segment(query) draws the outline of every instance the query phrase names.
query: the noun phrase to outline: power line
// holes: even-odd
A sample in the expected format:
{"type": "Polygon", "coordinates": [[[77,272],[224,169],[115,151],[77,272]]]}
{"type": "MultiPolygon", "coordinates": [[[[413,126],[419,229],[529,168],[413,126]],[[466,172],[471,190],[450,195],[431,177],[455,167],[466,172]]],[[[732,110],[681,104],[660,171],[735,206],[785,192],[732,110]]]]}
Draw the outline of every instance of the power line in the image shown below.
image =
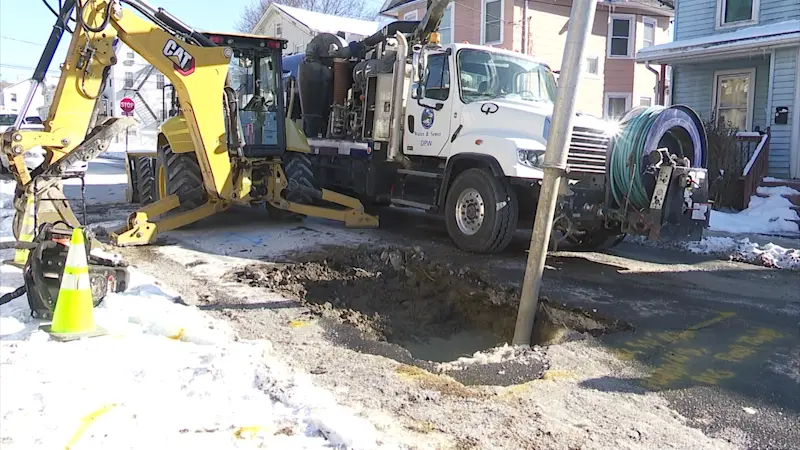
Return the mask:
{"type": "MultiPolygon", "coordinates": [[[[35,67],[23,66],[12,64],[0,63],[0,68],[4,68],[20,70],[31,70],[31,71],[35,70],[35,67]]],[[[59,73],[59,71],[55,70],[47,70],[48,73],[59,73]]]]}
{"type": "Polygon", "coordinates": [[[0,35],[0,38],[12,41],[43,47],[46,45],[44,44],[39,43],[16,38],[5,36],[0,35]]]}

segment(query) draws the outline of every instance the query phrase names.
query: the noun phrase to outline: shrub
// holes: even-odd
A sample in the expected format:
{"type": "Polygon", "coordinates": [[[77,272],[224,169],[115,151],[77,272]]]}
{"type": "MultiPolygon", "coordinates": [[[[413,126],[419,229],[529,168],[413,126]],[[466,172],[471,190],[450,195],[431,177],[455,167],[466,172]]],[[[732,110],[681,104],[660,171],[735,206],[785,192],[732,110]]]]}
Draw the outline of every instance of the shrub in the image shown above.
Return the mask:
{"type": "Polygon", "coordinates": [[[710,120],[704,121],[704,126],[708,140],[708,169],[710,197],[714,202],[714,209],[731,208],[742,208],[743,185],[740,180],[743,170],[747,163],[746,155],[736,137],[738,129],[729,122],[719,121],[713,115],[710,120]]]}

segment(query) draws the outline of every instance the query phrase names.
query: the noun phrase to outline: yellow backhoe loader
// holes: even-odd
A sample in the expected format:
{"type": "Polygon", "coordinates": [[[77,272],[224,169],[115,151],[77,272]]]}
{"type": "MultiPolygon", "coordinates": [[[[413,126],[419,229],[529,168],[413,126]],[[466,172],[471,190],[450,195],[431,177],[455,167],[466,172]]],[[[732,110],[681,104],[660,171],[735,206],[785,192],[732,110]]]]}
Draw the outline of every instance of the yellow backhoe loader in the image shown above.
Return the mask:
{"type": "Polygon", "coordinates": [[[303,170],[291,170],[307,162],[308,142],[292,121],[287,119],[282,77],[281,53],[287,44],[284,40],[252,35],[199,33],[160,8],[154,8],[141,0],[64,0],[47,44],[33,78],[32,86],[18,117],[23,118],[71,19],[75,21],[72,37],[51,108],[43,131],[23,130],[17,123],[1,136],[0,147],[18,184],[14,204],[17,211],[14,230],[17,239],[29,195],[35,197],[35,223],[72,228],[80,225],[63,193],[62,181],[75,163],[89,161],[107,149],[113,137],[136,121],[128,117],[108,117],[98,124],[96,107],[112,65],[116,64],[115,45],[119,39],[168,78],[181,102],[179,112],[161,125],[153,177],[157,181],[152,202],[130,216],[123,228],[111,234],[112,242],[121,246],[153,243],[158,233],[172,230],[209,216],[233,205],[267,204],[274,210],[341,221],[347,226],[377,227],[377,218],[365,213],[362,203],[352,198],[316,187],[302,179],[303,170]],[[40,145],[47,152],[44,164],[29,172],[22,155],[40,145]],[[333,205],[318,206],[322,201],[333,205]]]}

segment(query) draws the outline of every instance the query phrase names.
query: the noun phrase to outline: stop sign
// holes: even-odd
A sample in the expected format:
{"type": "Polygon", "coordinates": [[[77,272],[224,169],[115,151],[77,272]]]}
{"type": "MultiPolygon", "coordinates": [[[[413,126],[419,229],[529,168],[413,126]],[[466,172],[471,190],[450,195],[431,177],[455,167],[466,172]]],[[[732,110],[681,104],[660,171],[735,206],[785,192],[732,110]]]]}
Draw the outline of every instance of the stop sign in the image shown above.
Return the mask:
{"type": "Polygon", "coordinates": [[[135,104],[133,99],[126,97],[120,101],[120,107],[122,111],[126,114],[131,114],[134,110],[135,104]]]}

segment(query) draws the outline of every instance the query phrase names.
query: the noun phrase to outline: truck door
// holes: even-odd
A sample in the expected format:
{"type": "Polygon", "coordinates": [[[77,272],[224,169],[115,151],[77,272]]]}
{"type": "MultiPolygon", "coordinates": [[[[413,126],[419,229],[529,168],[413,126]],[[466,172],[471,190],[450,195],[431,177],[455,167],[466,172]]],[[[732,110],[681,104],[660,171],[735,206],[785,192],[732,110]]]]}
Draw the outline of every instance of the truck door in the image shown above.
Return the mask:
{"type": "Polygon", "coordinates": [[[421,80],[422,90],[418,93],[413,87],[407,103],[405,123],[404,152],[408,154],[427,156],[438,156],[449,142],[452,118],[451,79],[452,79],[448,53],[436,53],[428,55],[425,72],[421,80]]]}

